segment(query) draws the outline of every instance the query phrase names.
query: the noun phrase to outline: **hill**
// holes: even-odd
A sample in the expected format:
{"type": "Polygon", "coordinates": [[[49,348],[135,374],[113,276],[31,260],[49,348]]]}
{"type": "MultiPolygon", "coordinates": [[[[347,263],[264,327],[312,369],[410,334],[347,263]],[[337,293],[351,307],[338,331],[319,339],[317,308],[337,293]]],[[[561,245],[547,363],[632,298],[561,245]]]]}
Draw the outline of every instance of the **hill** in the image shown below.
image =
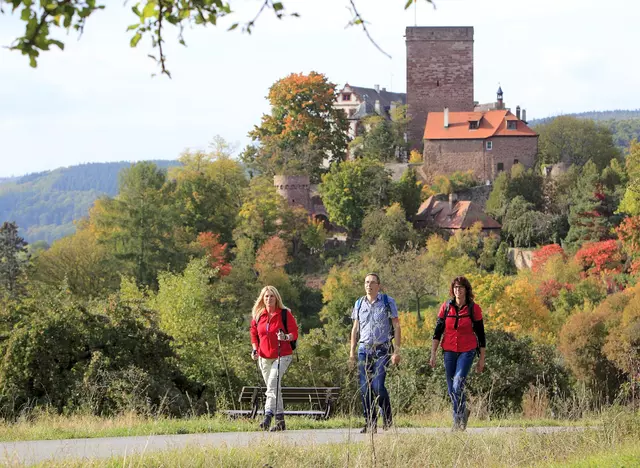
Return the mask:
{"type": "MultiPolygon", "coordinates": [[[[570,114],[565,115],[582,119],[591,119],[607,127],[611,130],[615,144],[624,151],[628,149],[630,142],[634,139],[640,140],[640,109],[635,110],[594,111],[570,114]]],[[[528,122],[531,127],[547,123],[556,117],[548,117],[540,119],[533,119],[528,122]]]]}
{"type": "MultiPolygon", "coordinates": [[[[75,228],[73,221],[86,216],[94,201],[102,195],[115,196],[118,190],[118,173],[124,168],[129,167],[132,163],[124,162],[82,164],[53,170],[29,174],[22,177],[5,179],[0,180],[0,221],[15,221],[20,228],[21,235],[29,242],[43,240],[48,243],[74,232],[75,228]]],[[[179,165],[179,161],[155,160],[154,163],[163,168],[179,165]]]]}

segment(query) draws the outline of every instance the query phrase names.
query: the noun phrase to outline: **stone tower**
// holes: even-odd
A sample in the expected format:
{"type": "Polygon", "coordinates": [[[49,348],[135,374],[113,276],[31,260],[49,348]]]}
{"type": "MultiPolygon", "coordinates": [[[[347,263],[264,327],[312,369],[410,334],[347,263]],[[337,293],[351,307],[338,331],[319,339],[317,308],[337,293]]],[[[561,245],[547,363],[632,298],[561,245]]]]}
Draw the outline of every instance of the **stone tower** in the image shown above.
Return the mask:
{"type": "Polygon", "coordinates": [[[287,200],[290,207],[296,205],[301,206],[311,212],[310,181],[308,176],[275,175],[274,178],[274,184],[278,193],[287,200]]]}
{"type": "Polygon", "coordinates": [[[473,84],[473,27],[406,27],[407,66],[407,116],[412,119],[409,127],[408,138],[414,148],[422,148],[422,141],[428,112],[435,111],[442,112],[446,106],[452,111],[474,111],[473,84]]]}

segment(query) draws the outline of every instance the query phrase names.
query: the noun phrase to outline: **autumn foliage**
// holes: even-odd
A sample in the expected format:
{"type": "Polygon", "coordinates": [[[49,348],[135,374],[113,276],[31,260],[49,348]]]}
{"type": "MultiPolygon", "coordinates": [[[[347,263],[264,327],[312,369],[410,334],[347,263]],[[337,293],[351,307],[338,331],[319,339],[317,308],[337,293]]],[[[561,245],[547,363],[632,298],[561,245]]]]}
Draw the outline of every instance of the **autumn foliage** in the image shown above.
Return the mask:
{"type": "Polygon", "coordinates": [[[622,263],[624,259],[619,244],[617,240],[609,240],[584,244],[582,248],[577,252],[575,257],[583,267],[587,275],[615,274],[622,272],[622,263]]]}
{"type": "Polygon", "coordinates": [[[221,244],[219,241],[219,234],[215,234],[210,232],[203,232],[198,235],[197,241],[200,246],[205,252],[208,257],[210,267],[217,270],[220,276],[226,276],[230,273],[232,268],[226,259],[226,253],[227,243],[221,244]]]}
{"type": "Polygon", "coordinates": [[[543,270],[544,266],[551,257],[558,255],[560,255],[564,258],[566,258],[566,254],[561,246],[557,244],[550,244],[542,247],[534,252],[532,262],[532,270],[537,273],[543,270]]]}

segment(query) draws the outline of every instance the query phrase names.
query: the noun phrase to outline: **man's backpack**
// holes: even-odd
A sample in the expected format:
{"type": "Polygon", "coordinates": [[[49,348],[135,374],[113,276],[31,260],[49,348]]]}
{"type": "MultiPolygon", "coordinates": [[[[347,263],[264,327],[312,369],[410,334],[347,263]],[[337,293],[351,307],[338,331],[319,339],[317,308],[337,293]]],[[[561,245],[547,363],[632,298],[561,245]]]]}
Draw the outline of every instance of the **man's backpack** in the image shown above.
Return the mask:
{"type": "MultiPolygon", "coordinates": [[[[286,309],[282,309],[281,311],[283,324],[285,333],[289,334],[288,329],[287,322],[288,310],[286,309]]],[[[290,343],[292,350],[295,350],[297,346],[297,340],[292,340],[288,343],[290,343]]]]}
{"type": "MultiPolygon", "coordinates": [[[[385,309],[388,317],[390,329],[389,343],[393,346],[392,342],[394,338],[394,329],[392,321],[392,314],[389,302],[388,294],[383,294],[383,298],[385,309]]],[[[363,296],[357,300],[357,318],[360,326],[361,326],[360,315],[359,317],[360,310],[362,303],[366,298],[366,296],[363,296]]]]}

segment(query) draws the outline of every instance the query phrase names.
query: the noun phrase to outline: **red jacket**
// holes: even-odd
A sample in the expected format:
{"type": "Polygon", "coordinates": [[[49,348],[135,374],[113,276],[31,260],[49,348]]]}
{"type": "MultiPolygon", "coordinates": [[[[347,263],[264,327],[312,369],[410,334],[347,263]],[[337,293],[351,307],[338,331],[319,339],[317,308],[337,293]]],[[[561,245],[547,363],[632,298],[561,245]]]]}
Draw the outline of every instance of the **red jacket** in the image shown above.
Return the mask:
{"type": "MultiPolygon", "coordinates": [[[[471,318],[468,309],[468,305],[464,305],[459,311],[457,329],[455,328],[456,324],[456,310],[455,306],[447,301],[441,307],[438,316],[439,319],[445,319],[445,325],[444,336],[441,343],[443,350],[457,352],[466,352],[475,349],[478,345],[477,339],[473,327],[471,318]]],[[[474,303],[473,319],[477,322],[482,320],[482,312],[481,307],[474,303]]]]}
{"type": "MultiPolygon", "coordinates": [[[[288,330],[285,330],[282,320],[282,314],[280,310],[269,319],[265,309],[258,318],[258,322],[252,319],[250,328],[251,338],[251,342],[256,345],[260,357],[271,359],[276,359],[278,356],[278,343],[277,334],[280,329],[293,335],[292,340],[298,340],[298,327],[296,321],[291,312],[287,309],[287,322],[288,330]]],[[[280,341],[280,356],[292,355],[293,351],[289,341],[280,341]]]]}

